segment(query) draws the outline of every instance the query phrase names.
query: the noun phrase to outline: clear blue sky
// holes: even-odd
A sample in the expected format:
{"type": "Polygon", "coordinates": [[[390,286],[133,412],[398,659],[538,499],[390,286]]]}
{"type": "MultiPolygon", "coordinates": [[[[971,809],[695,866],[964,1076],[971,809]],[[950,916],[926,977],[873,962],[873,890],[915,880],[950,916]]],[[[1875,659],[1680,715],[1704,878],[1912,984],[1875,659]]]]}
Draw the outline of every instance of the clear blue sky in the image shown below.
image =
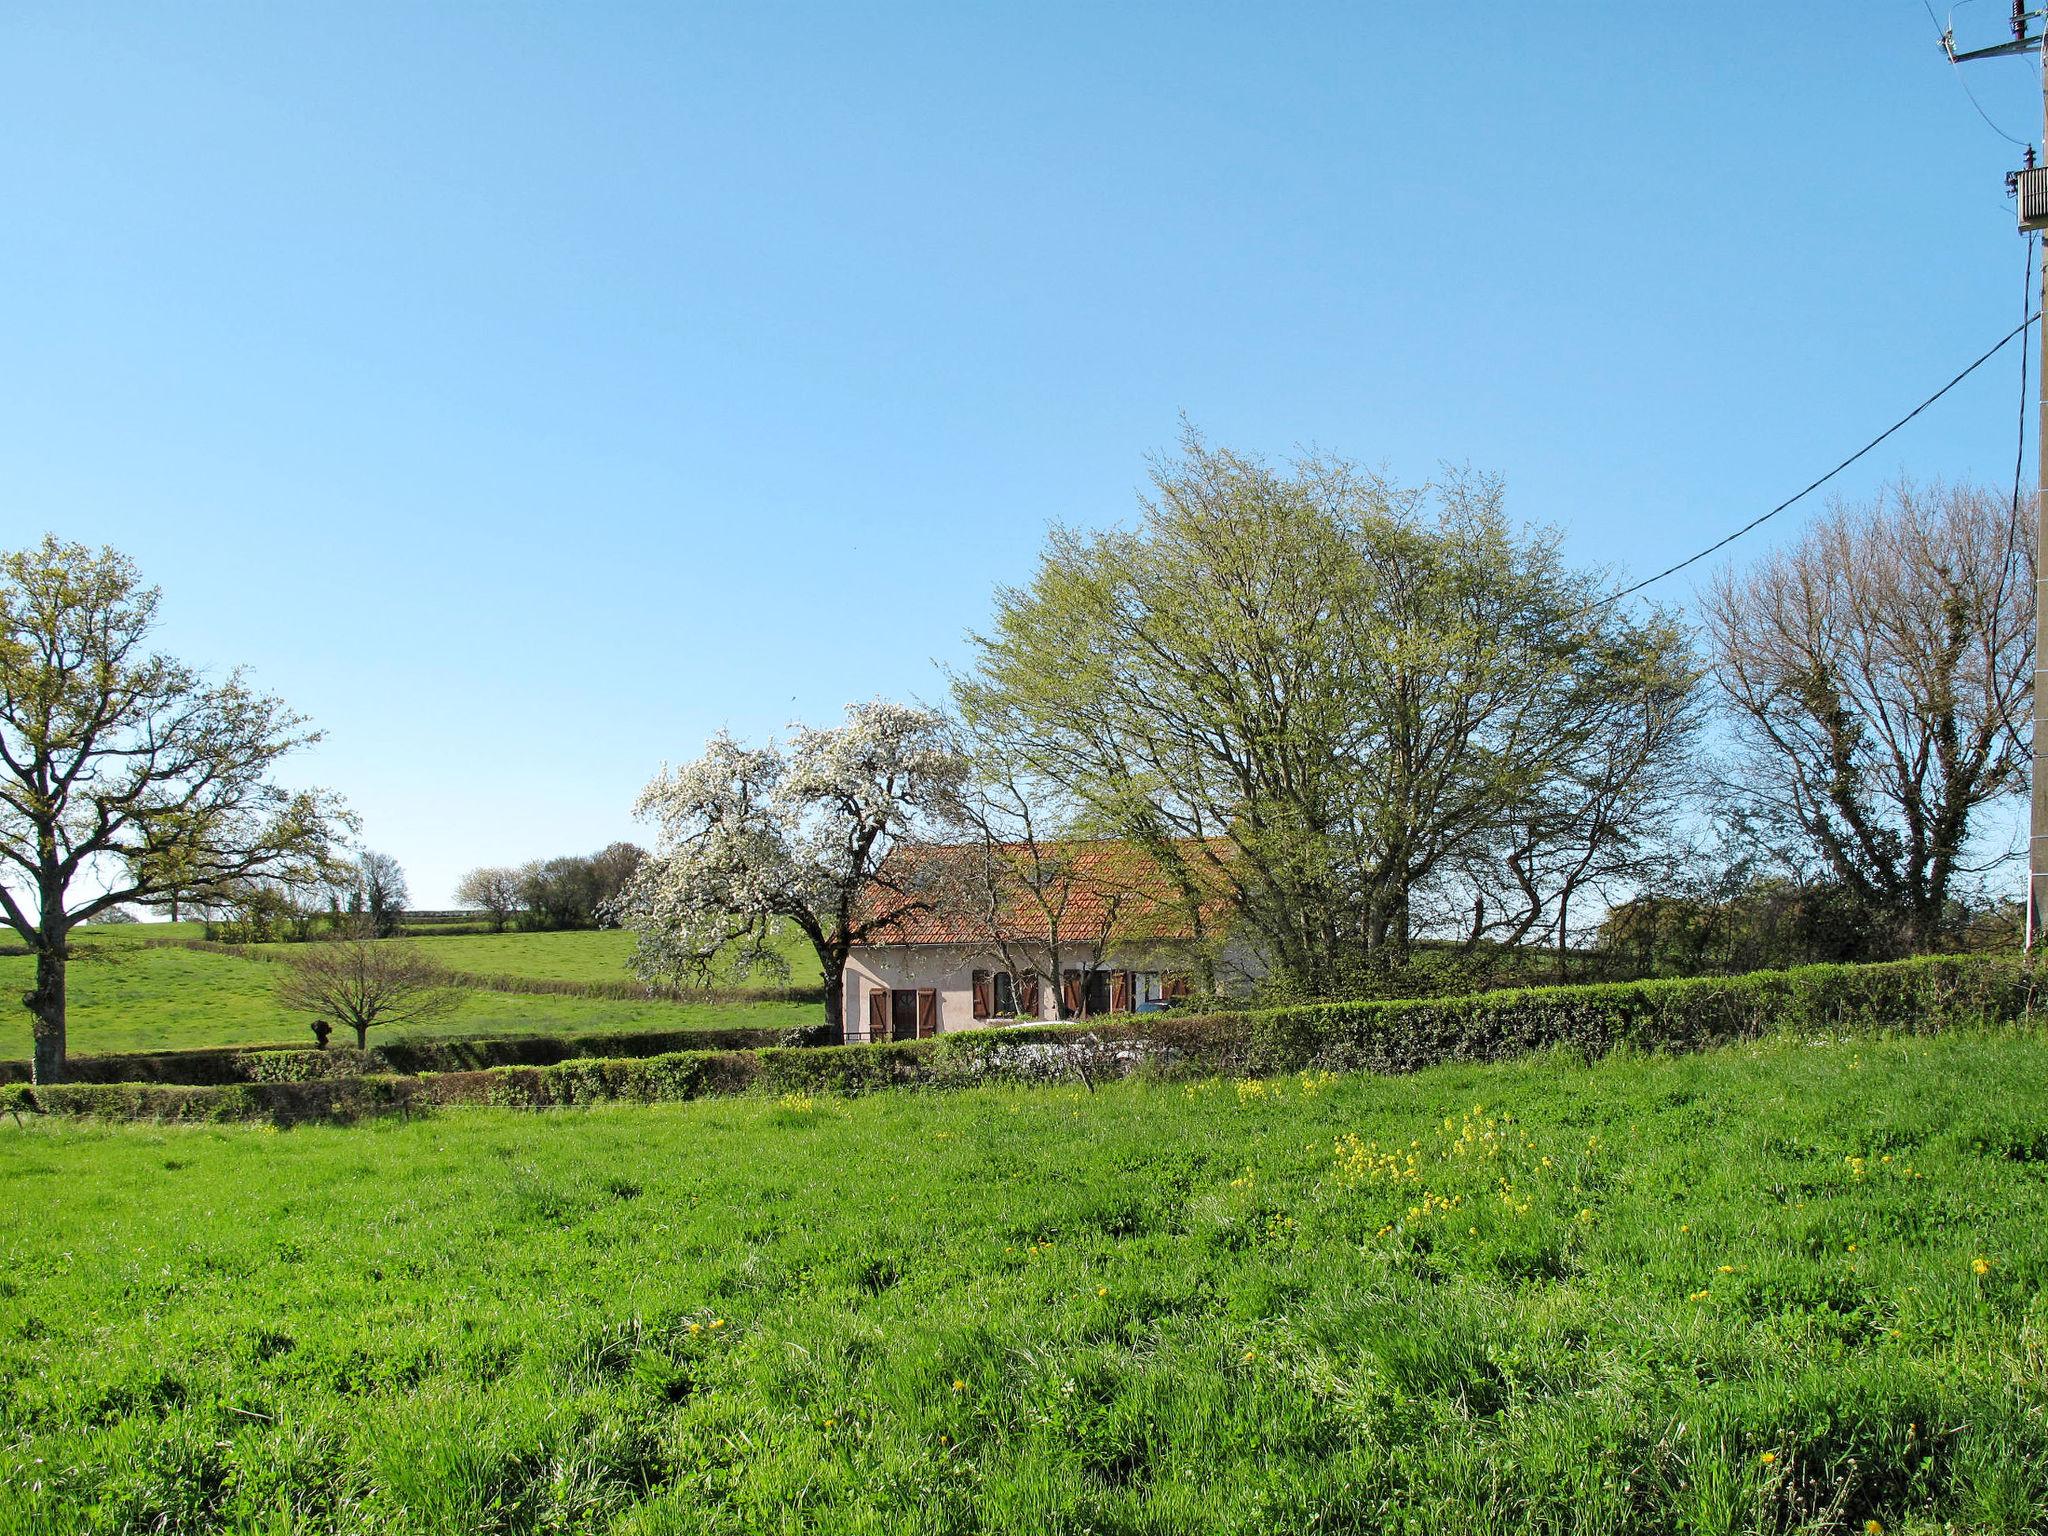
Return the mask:
{"type": "MultiPolygon", "coordinates": [[[[1563,525],[1578,556],[1644,574],[1774,503],[1900,414],[2018,320],[2023,254],[2000,178],[2019,156],[1970,110],[1919,1],[1684,5],[103,5],[16,2],[0,24],[0,545],[54,532],[127,550],[166,591],[168,648],[209,665],[244,663],[330,733],[296,773],[343,790],[431,906],[469,865],[593,848],[625,834],[637,786],[721,726],[755,737],[872,694],[931,697],[997,583],[1027,574],[1047,522],[1117,520],[1183,411],[1219,442],[1277,454],[1313,442],[1421,479],[1448,460],[1502,472],[1519,516],[1563,525]]],[[[2010,480],[2018,399],[2014,350],[1842,482],[1852,494],[1895,472],[2010,480]]],[[[2023,139],[2038,132],[2040,95],[2029,65],[2007,60],[1970,77],[1988,112],[2023,139]]],[[[1965,41],[2003,37],[1997,0],[1958,13],[1965,41]]],[[[1796,532],[1789,515],[1744,548],[1796,532]]]]}

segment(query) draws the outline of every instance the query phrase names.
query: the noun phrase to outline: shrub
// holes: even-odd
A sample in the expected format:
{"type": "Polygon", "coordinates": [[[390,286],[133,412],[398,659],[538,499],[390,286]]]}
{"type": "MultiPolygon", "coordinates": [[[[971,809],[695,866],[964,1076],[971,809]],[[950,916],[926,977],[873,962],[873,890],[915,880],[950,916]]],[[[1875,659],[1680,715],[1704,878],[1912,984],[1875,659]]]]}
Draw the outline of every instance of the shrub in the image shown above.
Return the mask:
{"type": "MultiPolygon", "coordinates": [[[[393,1047],[366,1053],[277,1052],[258,1070],[281,1075],[218,1087],[77,1083],[20,1092],[23,1106],[59,1112],[157,1119],[338,1118],[432,1103],[540,1108],[612,1101],[680,1100],[760,1089],[772,1095],[856,1095],[885,1089],[940,1088],[992,1081],[1081,1083],[1142,1071],[1173,1075],[1265,1075],[1303,1070],[1405,1072],[1446,1062],[1484,1062],[1559,1047],[1593,1058],[1618,1048],[1688,1052],[1781,1029],[1799,1033],[1887,1029],[1920,1032],[2014,1021],[2032,1008],[2032,973],[2017,962],[1980,957],[1938,957],[1872,966],[1822,966],[1746,976],[1543,988],[1418,1001],[1333,1003],[1201,1016],[1168,1013],[956,1033],[920,1041],[834,1048],[700,1049],[433,1072],[419,1078],[347,1074],[283,1080],[303,1062],[309,1073],[346,1060],[345,1071],[392,1066],[393,1047]]],[[[485,1041],[417,1047],[422,1054],[476,1047],[485,1041]]],[[[681,1037],[703,1044],[707,1031],[681,1037]]]]}
{"type": "MultiPolygon", "coordinates": [[[[777,1045],[787,1032],[770,1029],[730,1029],[602,1032],[562,1036],[526,1035],[389,1042],[362,1052],[339,1045],[322,1052],[308,1048],[236,1048],[73,1057],[67,1062],[67,1079],[79,1083],[149,1082],[194,1085],[308,1081],[356,1075],[463,1071],[510,1065],[545,1065],[588,1057],[642,1057],[695,1049],[723,1051],[777,1045]]],[[[31,1070],[25,1060],[0,1061],[0,1082],[27,1082],[31,1070]]]]}

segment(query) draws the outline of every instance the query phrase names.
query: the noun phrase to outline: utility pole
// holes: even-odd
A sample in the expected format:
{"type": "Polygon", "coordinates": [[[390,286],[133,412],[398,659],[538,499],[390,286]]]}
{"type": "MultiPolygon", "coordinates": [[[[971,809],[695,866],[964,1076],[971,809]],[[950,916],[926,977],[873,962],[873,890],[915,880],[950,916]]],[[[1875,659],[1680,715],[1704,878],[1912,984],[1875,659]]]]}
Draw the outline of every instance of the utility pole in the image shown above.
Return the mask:
{"type": "MultiPolygon", "coordinates": [[[[2025,941],[2030,956],[2038,941],[2048,940],[2048,762],[2048,676],[2048,531],[2048,239],[2043,239],[2040,278],[2040,374],[2037,425],[2036,623],[2034,668],[2031,803],[2025,941]]],[[[2048,147],[2048,48],[2042,45],[2048,33],[2048,11],[2027,11],[2024,0],[2013,0],[2009,20],[2012,40],[1995,46],[1957,53],[1951,32],[1943,32],[1943,48],[1952,64],[2031,53],[2041,57],[2043,106],[2043,143],[2048,147]]],[[[2028,150],[2026,167],[2010,178],[2018,203],[2018,225],[2022,234],[2048,230],[2048,165],[2037,166],[2032,148],[2028,150]]]]}

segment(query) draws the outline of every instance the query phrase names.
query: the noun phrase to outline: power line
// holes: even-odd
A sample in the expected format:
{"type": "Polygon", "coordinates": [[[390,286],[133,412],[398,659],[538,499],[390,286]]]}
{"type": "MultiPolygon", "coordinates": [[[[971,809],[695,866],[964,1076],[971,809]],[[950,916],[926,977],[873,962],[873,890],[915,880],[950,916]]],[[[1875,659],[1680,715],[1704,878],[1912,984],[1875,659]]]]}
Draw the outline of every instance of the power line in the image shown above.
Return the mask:
{"type": "MultiPolygon", "coordinates": [[[[1994,625],[2005,600],[2007,580],[2020,556],[2019,515],[2026,441],[2028,393],[2028,352],[2023,345],[2021,352],[2017,445],[2006,542],[1999,574],[1998,593],[1993,605],[1994,625]]],[[[1986,679],[1991,682],[1990,694],[2014,750],[2024,757],[2030,752],[2019,736],[1993,679],[1986,679]]],[[[2027,237],[2022,290],[2022,313],[2027,315],[2032,301],[2033,266],[2036,235],[2029,233],[2027,237]]]]}
{"type": "Polygon", "coordinates": [[[1831,469],[1782,502],[1711,545],[1662,570],[1589,606],[1588,613],[1611,605],[1690,566],[1720,550],[1786,510],[1861,459],[1933,405],[2016,338],[2025,333],[2040,314],[2035,312],[1912,410],[1831,469]]]}
{"type": "MultiPolygon", "coordinates": [[[[1951,56],[1952,73],[1978,116],[1997,135],[2018,147],[2030,147],[2029,142],[2014,137],[1997,124],[1986,111],[1976,96],[1958,62],[1951,56]]],[[[1932,24],[1940,29],[1945,53],[1949,51],[1948,47],[1952,34],[1952,27],[1944,27],[1935,13],[1929,0],[1921,0],[1932,24]]]]}

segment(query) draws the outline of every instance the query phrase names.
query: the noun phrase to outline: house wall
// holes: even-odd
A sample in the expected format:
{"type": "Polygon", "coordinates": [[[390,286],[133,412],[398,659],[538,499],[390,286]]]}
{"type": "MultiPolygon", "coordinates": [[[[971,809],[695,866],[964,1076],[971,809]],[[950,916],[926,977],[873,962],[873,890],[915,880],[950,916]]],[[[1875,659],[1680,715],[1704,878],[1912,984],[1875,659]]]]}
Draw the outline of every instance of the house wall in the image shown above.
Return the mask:
{"type": "MultiPolygon", "coordinates": [[[[891,945],[857,947],[850,952],[844,976],[846,1040],[853,1043],[867,1040],[869,994],[878,989],[935,989],[938,995],[940,1032],[989,1028],[1027,1021],[1011,1018],[976,1020],[973,1016],[972,978],[975,971],[1002,968],[982,947],[971,945],[891,945]]],[[[1169,972],[1190,968],[1185,952],[1173,944],[1152,944],[1114,950],[1101,969],[1169,972]]],[[[1246,979],[1259,974],[1248,957],[1233,950],[1224,956],[1223,970],[1246,979]]],[[[1051,987],[1040,983],[1040,1019],[1057,1019],[1057,1003],[1051,987]]],[[[1066,969],[1081,968],[1087,963],[1081,956],[1063,957],[1066,969]]]]}

